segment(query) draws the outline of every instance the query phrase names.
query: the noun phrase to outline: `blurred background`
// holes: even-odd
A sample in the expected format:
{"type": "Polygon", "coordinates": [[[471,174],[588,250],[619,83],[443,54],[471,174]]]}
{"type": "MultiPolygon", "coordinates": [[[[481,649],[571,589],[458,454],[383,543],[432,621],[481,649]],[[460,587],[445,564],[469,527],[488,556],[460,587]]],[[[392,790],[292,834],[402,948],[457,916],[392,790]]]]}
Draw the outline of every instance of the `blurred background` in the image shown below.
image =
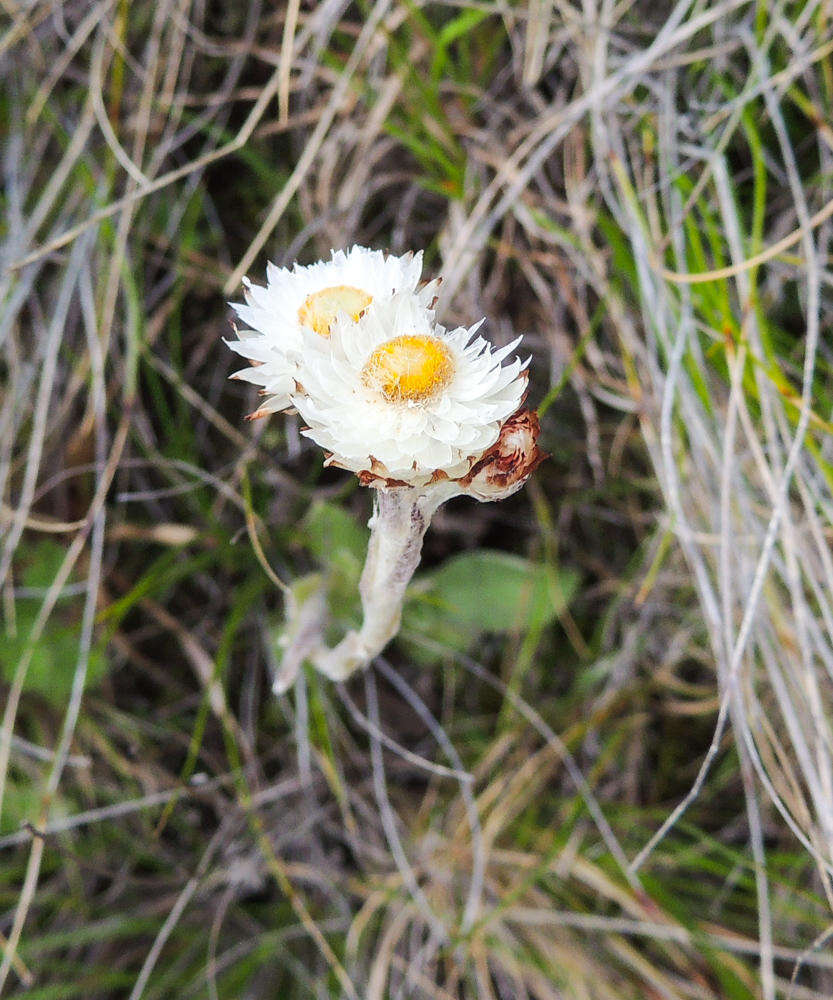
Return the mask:
{"type": "Polygon", "coordinates": [[[394,0],[219,4],[202,0],[1,2],[0,437],[0,995],[33,998],[477,998],[481,1000],[825,999],[833,995],[833,499],[831,285],[833,50],[830,1],[394,0]],[[241,365],[223,344],[245,275],[262,284],[267,263],[311,262],[354,243],[400,252],[425,249],[425,277],[444,276],[439,318],[449,326],[480,320],[496,344],[522,334],[549,459],[520,494],[498,505],[453,500],[433,520],[399,637],[367,675],[336,686],[308,671],[286,697],[270,695],[283,621],[279,584],[326,580],[336,631],[353,623],[371,499],[349,474],[327,469],[293,416],[246,423],[256,391],[226,378],[241,365]]]}

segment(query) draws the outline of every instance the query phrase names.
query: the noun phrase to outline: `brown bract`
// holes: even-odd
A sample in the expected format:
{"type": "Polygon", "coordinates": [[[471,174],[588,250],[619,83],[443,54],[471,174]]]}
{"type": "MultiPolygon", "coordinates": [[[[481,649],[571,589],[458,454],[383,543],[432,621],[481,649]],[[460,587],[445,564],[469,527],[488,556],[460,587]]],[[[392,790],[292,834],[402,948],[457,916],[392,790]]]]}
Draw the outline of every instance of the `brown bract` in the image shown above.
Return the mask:
{"type": "Polygon", "coordinates": [[[368,470],[363,470],[357,473],[357,476],[361,485],[385,491],[390,489],[394,489],[404,487],[406,488],[412,485],[404,480],[383,476],[368,470]]]}
{"type": "Polygon", "coordinates": [[[459,482],[465,492],[483,502],[502,499],[519,490],[533,471],[548,455],[540,450],[537,443],[540,432],[538,416],[534,411],[523,409],[510,416],[504,423],[497,441],[459,482]]]}

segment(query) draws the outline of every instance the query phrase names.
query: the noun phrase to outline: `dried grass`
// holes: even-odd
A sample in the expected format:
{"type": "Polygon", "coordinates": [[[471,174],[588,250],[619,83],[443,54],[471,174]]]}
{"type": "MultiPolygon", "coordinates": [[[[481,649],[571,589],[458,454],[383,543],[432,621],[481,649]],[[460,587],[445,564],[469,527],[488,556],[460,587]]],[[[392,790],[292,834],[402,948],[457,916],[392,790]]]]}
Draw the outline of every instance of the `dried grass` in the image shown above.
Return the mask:
{"type": "Polygon", "coordinates": [[[287,5],[217,11],[200,2],[6,3],[3,41],[3,225],[0,255],[0,582],[7,650],[0,746],[2,949],[0,992],[42,996],[289,996],[542,998],[827,997],[833,988],[827,929],[833,897],[833,593],[829,320],[833,79],[827,3],[680,2],[670,5],[463,2],[287,5]],[[526,332],[554,462],[517,501],[489,510],[452,507],[438,518],[427,558],[498,542],[545,563],[555,588],[565,565],[583,572],[581,593],[547,633],[483,643],[479,657],[415,633],[360,684],[341,689],[303,678],[290,700],[267,695],[279,617],[278,587],[311,567],[299,521],[313,500],[334,500],[358,519],[364,507],[345,481],[324,476],[293,423],[242,427],[243,388],[226,386],[223,299],[271,259],[309,259],[352,242],[428,250],[429,267],[444,274],[442,310],[449,319],[488,316],[496,340],[526,332]],[[68,626],[74,642],[57,698],[31,682],[68,626]],[[110,670],[91,676],[103,648],[110,670]]]}

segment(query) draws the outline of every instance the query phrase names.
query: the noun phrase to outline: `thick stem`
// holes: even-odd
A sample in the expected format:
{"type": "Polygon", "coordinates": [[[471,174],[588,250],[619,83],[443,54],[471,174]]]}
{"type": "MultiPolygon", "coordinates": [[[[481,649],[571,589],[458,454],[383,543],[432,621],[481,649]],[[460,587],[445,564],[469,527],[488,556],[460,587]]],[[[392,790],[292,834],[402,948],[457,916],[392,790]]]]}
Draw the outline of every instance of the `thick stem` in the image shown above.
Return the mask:
{"type": "Polygon", "coordinates": [[[324,675],[339,682],[368,666],[398,632],[406,589],[420,561],[423,539],[433,514],[442,502],[459,492],[455,484],[441,483],[428,488],[397,488],[387,491],[375,491],[374,508],[369,524],[371,532],[366,559],[359,586],[364,620],[359,631],[352,630],[332,649],[323,640],[326,618],[326,608],[321,591],[304,602],[291,614],[285,641],[285,652],[273,688],[276,693],[283,693],[293,684],[303,660],[307,659],[324,675]]]}
{"type": "Polygon", "coordinates": [[[369,523],[371,531],[366,560],[359,587],[363,611],[363,622],[359,631],[350,631],[334,649],[320,647],[309,656],[313,663],[323,674],[335,680],[343,680],[369,664],[398,632],[406,589],[419,563],[424,535],[437,504],[432,498],[415,490],[400,488],[385,492],[377,491],[374,503],[374,511],[369,523]]]}

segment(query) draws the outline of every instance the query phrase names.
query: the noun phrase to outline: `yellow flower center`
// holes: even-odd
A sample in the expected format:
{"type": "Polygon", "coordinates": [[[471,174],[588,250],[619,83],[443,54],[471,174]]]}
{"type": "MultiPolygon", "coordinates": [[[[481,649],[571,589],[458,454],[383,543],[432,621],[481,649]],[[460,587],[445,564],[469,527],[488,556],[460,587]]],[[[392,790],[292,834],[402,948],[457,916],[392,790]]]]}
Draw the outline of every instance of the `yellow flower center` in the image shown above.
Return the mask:
{"type": "Polygon", "coordinates": [[[452,356],[448,348],[441,340],[430,336],[402,335],[383,343],[372,353],[362,369],[362,380],[366,386],[377,391],[389,401],[420,401],[432,397],[450,381],[454,371],[452,356]]]}
{"type": "Polygon", "coordinates": [[[300,323],[311,328],[318,334],[326,338],[330,336],[332,324],[339,313],[344,312],[356,321],[372,301],[372,297],[361,289],[345,285],[339,285],[322,289],[309,295],[297,312],[300,323]]]}

